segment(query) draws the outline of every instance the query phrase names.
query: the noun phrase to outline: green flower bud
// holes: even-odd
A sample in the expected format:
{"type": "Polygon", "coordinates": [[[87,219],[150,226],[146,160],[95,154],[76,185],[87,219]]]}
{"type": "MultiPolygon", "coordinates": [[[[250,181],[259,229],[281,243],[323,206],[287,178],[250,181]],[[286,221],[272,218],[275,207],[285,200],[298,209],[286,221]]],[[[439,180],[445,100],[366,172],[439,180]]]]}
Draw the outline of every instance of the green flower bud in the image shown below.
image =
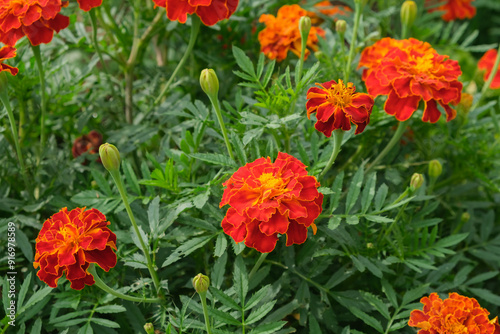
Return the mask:
{"type": "Polygon", "coordinates": [[[410,191],[414,192],[415,191],[421,187],[423,185],[424,181],[423,175],[418,173],[414,173],[411,178],[410,185],[410,191]]]}
{"type": "Polygon", "coordinates": [[[470,214],[467,212],[463,212],[461,216],[461,222],[462,224],[467,223],[470,219],[470,214]]]}
{"type": "Polygon", "coordinates": [[[146,323],[144,326],[144,330],[145,330],[147,334],[154,334],[155,330],[154,331],[154,327],[152,323],[146,323]]]}
{"type": "Polygon", "coordinates": [[[299,28],[302,40],[306,40],[307,41],[311,27],[311,18],[308,16],[302,16],[299,21],[299,28]]]}
{"type": "Polygon", "coordinates": [[[118,171],[120,167],[120,155],[118,150],[114,145],[107,143],[105,143],[99,147],[99,153],[103,166],[109,171],[118,171]]]}
{"type": "Polygon", "coordinates": [[[219,85],[218,77],[213,69],[205,69],[201,71],[200,80],[200,84],[204,92],[208,95],[210,99],[217,99],[218,95],[219,85]]]}
{"type": "Polygon", "coordinates": [[[412,26],[416,18],[417,14],[417,6],[415,2],[410,0],[407,0],[402,4],[401,9],[400,16],[401,14],[401,22],[408,27],[412,26]]]}
{"type": "Polygon", "coordinates": [[[208,277],[200,273],[196,276],[194,277],[192,282],[195,289],[198,294],[205,294],[208,290],[209,284],[210,286],[210,281],[208,277]]]}
{"type": "Polygon", "coordinates": [[[340,34],[344,34],[346,30],[347,24],[345,20],[338,20],[335,24],[336,31],[340,34]]]}
{"type": "Polygon", "coordinates": [[[437,160],[434,159],[429,162],[428,171],[428,173],[429,177],[433,178],[437,178],[441,175],[442,171],[442,167],[441,163],[437,160]]]}

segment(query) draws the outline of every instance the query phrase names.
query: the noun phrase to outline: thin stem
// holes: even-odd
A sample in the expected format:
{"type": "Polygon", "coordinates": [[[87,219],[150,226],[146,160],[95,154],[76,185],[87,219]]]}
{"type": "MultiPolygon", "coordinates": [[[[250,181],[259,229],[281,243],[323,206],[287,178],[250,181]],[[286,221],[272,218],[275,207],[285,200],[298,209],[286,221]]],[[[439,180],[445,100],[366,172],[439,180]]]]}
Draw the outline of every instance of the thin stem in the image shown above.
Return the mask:
{"type": "Polygon", "coordinates": [[[91,263],[87,270],[94,278],[96,286],[97,286],[104,291],[112,295],[122,299],[142,303],[140,302],[151,303],[158,303],[162,301],[160,298],[142,298],[126,295],[117,291],[106,285],[102,279],[98,275],[95,268],[95,264],[91,263]]]}
{"type": "Polygon", "coordinates": [[[340,129],[337,129],[333,131],[333,136],[334,134],[333,141],[334,146],[333,149],[332,154],[325,167],[319,176],[320,180],[322,178],[331,167],[335,161],[340,151],[341,146],[343,137],[344,135],[344,131],[340,129]]]}
{"type": "Polygon", "coordinates": [[[195,43],[199,30],[201,23],[200,19],[195,15],[191,15],[191,32],[189,42],[187,47],[183,56],[177,65],[177,66],[164,87],[160,94],[154,102],[153,107],[159,104],[163,98],[169,90],[172,83],[180,69],[183,68],[184,64],[189,57],[191,53],[195,43]]]}
{"type": "MultiPolygon", "coordinates": [[[[35,46],[32,46],[32,48],[39,73],[41,89],[41,106],[40,129],[40,156],[42,151],[45,146],[46,139],[45,134],[45,129],[46,107],[46,91],[45,78],[42,60],[41,58],[40,47],[39,45],[35,46]]],[[[40,157],[37,159],[40,160],[40,157]]]]}
{"type": "Polygon", "coordinates": [[[348,78],[347,71],[346,72],[347,66],[346,68],[345,49],[345,33],[343,32],[338,32],[341,46],[341,66],[343,66],[344,70],[343,69],[344,74],[344,78],[348,78]]]}
{"type": "Polygon", "coordinates": [[[472,110],[476,109],[480,104],[484,98],[485,96],[486,91],[490,88],[491,83],[493,80],[499,68],[500,62],[500,45],[497,51],[497,56],[494,65],[490,74],[487,80],[482,88],[480,97],[470,110],[472,110]]]}
{"type": "Polygon", "coordinates": [[[208,334],[211,334],[211,328],[209,318],[207,305],[206,300],[206,292],[204,293],[199,293],[202,304],[204,317],[206,329],[208,334]]]}
{"type": "Polygon", "coordinates": [[[251,279],[255,274],[262,264],[268,255],[270,253],[262,253],[259,258],[250,272],[248,276],[248,279],[251,280],[251,279]]]}
{"type": "Polygon", "coordinates": [[[233,154],[231,145],[228,138],[227,131],[225,127],[224,121],[222,117],[221,111],[218,99],[213,97],[209,95],[209,98],[215,110],[218,121],[222,132],[226,147],[231,158],[232,159],[234,160],[234,156],[233,154]]]}
{"type": "Polygon", "coordinates": [[[130,206],[128,200],[120,174],[118,170],[109,171],[118,189],[125,207],[130,220],[132,224],[146,258],[147,264],[148,269],[153,281],[156,291],[159,296],[163,296],[160,289],[160,285],[157,274],[152,262],[148,247],[143,239],[130,206]]]}
{"type": "Polygon", "coordinates": [[[351,69],[351,65],[355,54],[356,47],[356,43],[358,31],[360,20],[363,8],[364,7],[362,3],[364,1],[356,0],[355,1],[355,14],[354,25],[352,35],[353,33],[352,38],[350,46],[350,50],[346,66],[345,75],[345,82],[348,82],[349,77],[351,69]]]}
{"type": "Polygon", "coordinates": [[[400,122],[396,131],[391,139],[387,145],[384,149],[375,159],[365,171],[365,175],[366,175],[383,159],[396,144],[399,141],[403,134],[406,129],[407,125],[409,122],[409,120],[405,120],[407,121],[400,122]]]}

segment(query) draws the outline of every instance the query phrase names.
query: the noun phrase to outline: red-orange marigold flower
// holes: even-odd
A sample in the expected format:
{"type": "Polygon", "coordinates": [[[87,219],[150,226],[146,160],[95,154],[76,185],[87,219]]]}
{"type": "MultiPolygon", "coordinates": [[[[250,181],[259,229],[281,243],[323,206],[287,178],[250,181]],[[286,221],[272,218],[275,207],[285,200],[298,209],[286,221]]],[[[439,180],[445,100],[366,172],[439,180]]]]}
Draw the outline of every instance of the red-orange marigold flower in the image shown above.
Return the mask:
{"type": "Polygon", "coordinates": [[[364,66],[368,68],[364,70],[363,77],[369,93],[374,96],[388,95],[384,109],[388,114],[393,115],[400,121],[404,121],[410,118],[417,109],[420,101],[424,99],[425,105],[422,121],[434,123],[438,121],[441,115],[437,105],[441,105],[446,113],[447,122],[456,117],[456,111],[448,105],[459,103],[461,98],[462,84],[457,79],[462,73],[458,62],[450,59],[446,56],[440,55],[427,43],[412,39],[398,41],[391,38],[384,38],[362,51],[359,67],[364,66]]]}
{"type": "Polygon", "coordinates": [[[0,49],[0,72],[5,71],[9,71],[12,75],[16,76],[18,72],[18,68],[14,67],[11,66],[3,63],[6,59],[14,58],[16,55],[16,49],[13,47],[9,46],[5,46],[0,49]]]}
{"type": "Polygon", "coordinates": [[[222,227],[225,233],[232,237],[236,243],[244,241],[246,246],[253,248],[262,253],[271,252],[275,247],[279,235],[286,235],[286,245],[303,244],[307,238],[307,229],[310,225],[316,234],[316,227],[314,221],[322,211],[323,194],[319,193],[317,189],[320,185],[314,176],[308,176],[305,165],[293,156],[280,152],[274,163],[268,158],[260,158],[239,168],[223,185],[227,187],[224,191],[220,206],[230,205],[226,215],[222,222],[222,227]]]}
{"type": "Polygon", "coordinates": [[[346,86],[341,79],[337,82],[332,80],[322,84],[316,83],[320,88],[316,87],[312,87],[308,90],[307,95],[308,100],[306,104],[308,119],[312,113],[316,113],[317,123],[316,121],[315,128],[329,138],[333,130],[340,129],[347,131],[351,129],[351,122],[356,125],[355,135],[361,133],[369,122],[372,109],[374,104],[374,100],[370,95],[363,93],[355,93],[355,86],[349,82],[346,86]]]}
{"type": "Polygon", "coordinates": [[[420,328],[417,334],[434,334],[455,333],[460,334],[464,333],[485,334],[497,334],[498,324],[498,319],[496,318],[490,321],[488,317],[490,313],[485,309],[480,307],[476,299],[463,296],[456,293],[450,293],[448,298],[443,301],[436,293],[431,293],[430,297],[424,297],[419,301],[424,305],[423,310],[412,310],[408,324],[408,326],[420,328]]]}
{"type": "Polygon", "coordinates": [[[213,25],[222,20],[227,19],[236,11],[239,1],[240,0],[153,0],[156,6],[158,6],[166,8],[166,14],[169,19],[173,21],[177,20],[181,23],[185,23],[187,19],[187,15],[190,14],[196,13],[197,15],[205,25],[209,26],[213,25]]]}
{"type": "Polygon", "coordinates": [[[69,18],[60,14],[59,13],[62,7],[66,6],[69,2],[58,0],[0,0],[0,42],[13,46],[21,38],[26,34],[32,45],[36,46],[42,43],[48,43],[52,40],[54,31],[58,32],[69,25],[69,18]]]}
{"type": "Polygon", "coordinates": [[[96,7],[101,6],[102,2],[102,0],[77,0],[80,8],[81,9],[85,11],[89,11],[93,8],[96,7]]]}
{"type": "Polygon", "coordinates": [[[116,235],[107,227],[110,223],[106,221],[106,217],[96,209],[85,210],[85,208],[77,208],[68,212],[67,208],[64,208],[45,221],[36,241],[36,250],[34,268],[40,267],[37,276],[51,287],[55,288],[60,277],[65,273],[67,278],[71,283],[71,288],[78,290],[83,289],[85,285],[91,285],[95,283],[93,276],[87,270],[91,262],[95,263],[107,272],[116,265],[117,259],[116,255],[113,251],[116,247],[116,235]]]}
{"type": "Polygon", "coordinates": [[[476,12],[476,8],[470,4],[475,0],[426,0],[425,5],[434,7],[429,9],[429,12],[440,11],[444,11],[444,14],[441,16],[444,21],[450,21],[458,19],[470,19],[475,16],[476,12]],[[438,8],[433,6],[441,4],[438,8]]]}
{"type": "MultiPolygon", "coordinates": [[[[485,70],[484,77],[484,79],[485,83],[488,79],[492,71],[497,55],[497,50],[495,49],[491,49],[486,52],[481,58],[478,63],[478,68],[482,70],[485,70]]],[[[490,88],[495,89],[500,88],[500,71],[497,71],[491,83],[490,88]]]]}
{"type": "Polygon", "coordinates": [[[346,16],[353,11],[347,6],[338,5],[334,5],[329,1],[322,1],[314,5],[313,10],[314,11],[308,12],[308,16],[310,16],[313,24],[319,24],[324,20],[317,13],[333,18],[336,22],[339,16],[346,16]]]}
{"type": "MultiPolygon", "coordinates": [[[[79,156],[86,152],[91,153],[89,154],[94,154],[98,153],[100,145],[102,144],[102,136],[98,131],[92,130],[86,135],[80,137],[75,140],[72,149],[72,154],[74,158],[79,156]]],[[[100,161],[100,158],[97,160],[100,161]]]]}
{"type": "MultiPolygon", "coordinates": [[[[261,50],[268,58],[280,61],[284,60],[287,56],[289,50],[300,57],[301,51],[301,37],[299,27],[299,21],[301,16],[308,16],[308,12],[297,4],[282,6],[278,11],[277,16],[266,14],[261,15],[259,22],[265,23],[266,27],[259,33],[258,38],[261,45],[261,50]]],[[[318,27],[311,27],[307,41],[307,47],[315,51],[318,49],[318,36],[325,37],[325,31],[318,27]]],[[[310,51],[306,48],[305,59],[309,55],[310,51]]]]}

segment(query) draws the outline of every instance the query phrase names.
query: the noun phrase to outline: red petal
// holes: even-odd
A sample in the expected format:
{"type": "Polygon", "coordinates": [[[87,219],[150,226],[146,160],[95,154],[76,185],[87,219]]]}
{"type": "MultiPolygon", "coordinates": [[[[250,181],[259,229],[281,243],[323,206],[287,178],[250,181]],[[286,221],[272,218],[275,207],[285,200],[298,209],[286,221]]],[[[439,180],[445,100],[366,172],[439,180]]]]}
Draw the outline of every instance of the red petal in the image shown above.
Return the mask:
{"type": "Polygon", "coordinates": [[[166,10],[168,18],[173,21],[177,20],[181,23],[185,23],[187,19],[187,14],[193,14],[197,8],[189,5],[188,1],[184,0],[166,0],[166,6],[167,10],[166,10]]]}
{"type": "Polygon", "coordinates": [[[422,119],[425,122],[436,123],[439,119],[442,113],[438,110],[437,105],[435,100],[431,100],[426,102],[425,103],[426,107],[425,108],[422,119]]]}
{"type": "Polygon", "coordinates": [[[83,11],[88,11],[93,8],[96,7],[100,6],[102,4],[102,0],[78,0],[79,5],[80,9],[85,10],[83,11]]]}
{"type": "Polygon", "coordinates": [[[404,121],[410,118],[417,108],[421,97],[417,96],[410,96],[406,98],[399,98],[393,90],[389,95],[384,107],[386,112],[391,115],[395,115],[396,119],[400,121],[404,121]]]}
{"type": "Polygon", "coordinates": [[[226,5],[226,0],[212,0],[212,4],[209,6],[198,6],[196,9],[196,13],[200,18],[205,25],[210,26],[215,24],[219,21],[229,18],[230,14],[227,6],[226,5]]]}
{"type": "Polygon", "coordinates": [[[271,216],[267,222],[261,222],[259,226],[261,232],[267,236],[276,235],[276,233],[283,234],[287,231],[289,223],[287,216],[279,213],[281,212],[277,212],[272,216],[271,216]]]}
{"type": "Polygon", "coordinates": [[[247,224],[247,229],[248,233],[245,240],[245,245],[248,247],[254,248],[258,251],[262,253],[267,253],[272,251],[275,247],[276,243],[278,239],[276,234],[268,236],[260,231],[259,226],[260,222],[254,220],[247,224]]]}
{"type": "Polygon", "coordinates": [[[307,238],[307,228],[303,225],[298,223],[294,220],[290,220],[290,224],[288,230],[286,234],[286,246],[290,246],[294,244],[301,244],[305,242],[307,238]]]}

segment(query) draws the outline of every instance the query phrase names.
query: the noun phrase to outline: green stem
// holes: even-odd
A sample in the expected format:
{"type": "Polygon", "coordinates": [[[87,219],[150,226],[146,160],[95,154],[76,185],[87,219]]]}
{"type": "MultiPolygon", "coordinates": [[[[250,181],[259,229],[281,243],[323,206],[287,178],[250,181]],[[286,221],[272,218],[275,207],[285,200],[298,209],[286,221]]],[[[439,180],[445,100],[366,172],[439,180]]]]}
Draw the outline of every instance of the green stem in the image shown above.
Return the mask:
{"type": "Polygon", "coordinates": [[[193,48],[200,28],[201,22],[199,18],[195,15],[191,15],[191,32],[189,42],[186,50],[183,56],[177,65],[177,66],[164,87],[162,91],[158,97],[154,102],[153,107],[159,104],[168,91],[172,83],[180,69],[183,68],[184,64],[189,57],[191,53],[193,48]]]}
{"type": "Polygon", "coordinates": [[[345,75],[345,82],[348,82],[351,69],[351,65],[354,58],[356,47],[356,43],[359,25],[362,12],[364,6],[363,5],[361,0],[355,0],[355,12],[354,25],[352,35],[353,33],[352,38],[350,46],[350,50],[346,66],[345,75]]]}
{"type": "Polygon", "coordinates": [[[255,274],[262,264],[268,255],[270,253],[262,253],[259,258],[250,272],[248,276],[248,280],[252,280],[251,279],[255,274]]]}
{"type": "Polygon", "coordinates": [[[224,121],[222,117],[221,111],[218,99],[219,98],[213,97],[209,95],[209,98],[215,110],[218,121],[221,129],[226,146],[231,159],[235,160],[233,154],[231,145],[228,138],[227,131],[225,127],[224,121]]]}
{"type": "Polygon", "coordinates": [[[96,286],[97,286],[104,291],[112,295],[125,300],[142,303],[142,302],[147,303],[158,303],[162,301],[160,298],[142,298],[126,295],[117,291],[106,285],[98,275],[96,271],[95,267],[93,263],[91,263],[87,270],[94,278],[96,286]]]}
{"type": "Polygon", "coordinates": [[[305,53],[307,44],[307,40],[309,35],[310,28],[308,31],[301,31],[301,54],[298,63],[298,68],[296,72],[296,89],[301,79],[304,61],[305,61],[305,53]]]}
{"type": "Polygon", "coordinates": [[[493,80],[499,68],[500,62],[500,45],[497,51],[497,56],[494,65],[490,74],[487,80],[482,88],[480,97],[470,110],[472,110],[476,109],[480,104],[484,98],[487,91],[490,87],[491,83],[493,80]]]}
{"type": "Polygon", "coordinates": [[[319,176],[319,179],[321,179],[331,167],[335,161],[340,151],[341,146],[343,137],[344,135],[344,131],[340,129],[337,129],[333,131],[334,138],[333,136],[334,143],[333,141],[334,146],[332,154],[325,167],[319,176]]]}
{"type": "Polygon", "coordinates": [[[405,120],[407,121],[399,122],[398,127],[392,138],[384,149],[375,159],[365,171],[365,175],[366,175],[383,159],[396,144],[399,141],[403,134],[406,129],[407,125],[409,122],[409,120],[405,120]]]}
{"type": "Polygon", "coordinates": [[[202,304],[204,317],[206,329],[208,334],[211,334],[211,329],[209,319],[208,310],[206,300],[206,292],[204,293],[199,293],[202,304]]]}
{"type": "MultiPolygon", "coordinates": [[[[18,160],[21,168],[21,171],[26,188],[26,189],[31,196],[31,191],[29,191],[30,187],[30,183],[28,182],[27,171],[25,167],[24,160],[21,150],[18,135],[17,129],[13,112],[7,93],[7,87],[5,87],[0,90],[0,99],[6,108],[10,125],[14,142],[18,160]]],[[[6,73],[1,73],[4,75],[6,73]]]]}
{"type": "Polygon", "coordinates": [[[344,32],[339,32],[339,36],[341,47],[341,66],[345,69],[343,70],[344,74],[344,78],[348,78],[348,75],[346,71],[347,67],[346,68],[345,49],[345,36],[344,32]]]}
{"type": "MultiPolygon", "coordinates": [[[[40,128],[40,156],[43,149],[45,146],[46,139],[45,134],[45,129],[46,107],[46,91],[45,78],[42,60],[41,58],[40,47],[39,45],[35,46],[32,46],[32,48],[39,73],[41,89],[41,107],[40,128]]],[[[41,160],[39,155],[38,160],[41,160]]]]}
{"type": "Polygon", "coordinates": [[[128,200],[120,174],[118,170],[109,171],[118,189],[125,207],[128,215],[141,246],[146,258],[147,264],[148,269],[153,281],[156,291],[159,296],[163,296],[163,295],[160,289],[160,285],[158,277],[156,271],[152,262],[148,247],[143,239],[130,206],[128,200]]]}

